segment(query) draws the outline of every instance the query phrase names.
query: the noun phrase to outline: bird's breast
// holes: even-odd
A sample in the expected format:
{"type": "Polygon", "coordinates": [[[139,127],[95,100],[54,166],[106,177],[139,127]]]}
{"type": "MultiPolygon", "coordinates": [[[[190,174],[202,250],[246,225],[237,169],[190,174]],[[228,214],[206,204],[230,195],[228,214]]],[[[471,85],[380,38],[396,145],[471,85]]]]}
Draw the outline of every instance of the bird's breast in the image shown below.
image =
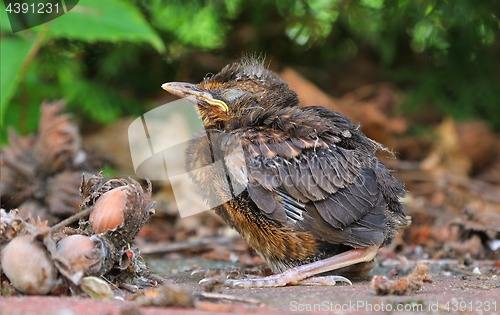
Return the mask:
{"type": "Polygon", "coordinates": [[[261,214],[259,210],[244,194],[216,208],[216,212],[232,227],[236,229],[241,236],[264,258],[274,272],[280,272],[292,266],[301,264],[305,261],[312,260],[318,253],[318,241],[310,232],[298,231],[279,222],[272,220],[261,214]]]}

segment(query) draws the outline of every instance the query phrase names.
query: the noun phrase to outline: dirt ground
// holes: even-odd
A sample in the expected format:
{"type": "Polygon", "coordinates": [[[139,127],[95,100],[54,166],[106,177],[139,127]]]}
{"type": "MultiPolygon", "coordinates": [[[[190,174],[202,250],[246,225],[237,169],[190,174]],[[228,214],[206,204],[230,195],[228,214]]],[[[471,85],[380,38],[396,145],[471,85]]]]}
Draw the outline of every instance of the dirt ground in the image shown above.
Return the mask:
{"type": "MultiPolygon", "coordinates": [[[[58,297],[0,297],[0,315],[94,314],[154,315],[159,314],[205,314],[210,311],[218,313],[224,312],[237,313],[243,312],[263,314],[272,314],[277,312],[291,314],[329,313],[334,314],[361,314],[373,311],[380,314],[500,314],[500,278],[497,274],[481,275],[473,275],[468,271],[459,271],[452,268],[459,263],[454,260],[429,260],[432,283],[425,283],[421,289],[409,296],[376,296],[371,286],[370,278],[353,280],[353,286],[342,284],[332,287],[292,286],[280,288],[240,289],[223,288],[217,293],[241,299],[232,301],[225,299],[198,299],[193,308],[140,307],[129,301],[97,301],[86,298],[58,297]]],[[[218,268],[231,266],[226,262],[219,262],[207,260],[191,259],[169,262],[162,259],[149,259],[149,264],[161,274],[177,284],[181,284],[200,293],[202,289],[198,282],[204,277],[204,273],[197,273],[193,276],[191,271],[179,271],[178,267],[182,265],[184,270],[191,268],[218,268]]],[[[380,263],[370,274],[389,275],[394,272],[394,264],[390,262],[385,265],[380,263]]],[[[482,261],[476,265],[478,271],[485,272],[492,271],[494,262],[482,261]]],[[[408,265],[413,266],[416,262],[410,261],[408,265]]]]}
{"type": "MultiPolygon", "coordinates": [[[[263,308],[292,314],[318,312],[349,314],[360,314],[371,311],[395,314],[411,313],[420,314],[453,313],[458,312],[464,314],[500,314],[500,277],[496,275],[466,275],[456,271],[449,271],[449,267],[458,264],[453,260],[429,260],[432,283],[425,283],[420,290],[408,296],[376,296],[371,285],[371,276],[366,279],[358,279],[353,281],[353,285],[339,284],[333,287],[311,286],[291,286],[280,288],[238,289],[223,288],[221,293],[259,300],[263,308]]],[[[173,276],[176,283],[187,283],[197,289],[197,280],[202,279],[203,275],[191,276],[187,273],[181,273],[173,276]]],[[[390,263],[386,265],[379,264],[369,275],[388,275],[395,271],[394,265],[390,263]]],[[[491,269],[493,262],[483,261],[478,266],[480,270],[486,271],[491,269]]],[[[408,262],[409,266],[414,266],[416,262],[408,262]]],[[[248,307],[250,312],[255,307],[248,307]]]]}

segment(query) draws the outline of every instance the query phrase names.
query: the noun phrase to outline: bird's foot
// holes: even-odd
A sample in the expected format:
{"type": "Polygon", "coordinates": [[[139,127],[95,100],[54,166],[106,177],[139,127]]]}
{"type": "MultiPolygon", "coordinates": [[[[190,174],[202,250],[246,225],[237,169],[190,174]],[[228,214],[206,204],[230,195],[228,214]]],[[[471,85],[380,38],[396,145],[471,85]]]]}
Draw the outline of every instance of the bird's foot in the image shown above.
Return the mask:
{"type": "MultiPolygon", "coordinates": [[[[334,285],[336,282],[341,281],[352,284],[348,279],[341,276],[318,276],[316,275],[356,264],[370,262],[375,258],[378,250],[378,246],[373,246],[367,248],[353,249],[325,259],[302,265],[291,268],[282,273],[268,276],[242,279],[225,279],[223,284],[230,287],[245,288],[274,287],[279,287],[289,285],[334,285]]],[[[203,279],[200,283],[214,281],[210,279],[203,279]]]]}
{"type": "Polygon", "coordinates": [[[227,286],[234,288],[250,288],[273,287],[279,287],[289,285],[321,286],[333,286],[338,282],[345,282],[352,285],[350,280],[342,276],[319,276],[301,279],[300,275],[292,271],[287,271],[283,273],[264,277],[241,279],[226,279],[224,283],[227,286]]]}

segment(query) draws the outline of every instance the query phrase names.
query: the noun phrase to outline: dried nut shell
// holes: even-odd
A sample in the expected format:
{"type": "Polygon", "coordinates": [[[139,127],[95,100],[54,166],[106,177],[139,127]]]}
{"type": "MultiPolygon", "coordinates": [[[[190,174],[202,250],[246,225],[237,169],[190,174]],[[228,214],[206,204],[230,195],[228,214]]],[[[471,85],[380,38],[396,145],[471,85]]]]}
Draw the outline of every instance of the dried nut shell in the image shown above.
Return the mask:
{"type": "Polygon", "coordinates": [[[81,182],[82,175],[82,171],[66,171],[55,175],[47,179],[45,203],[47,203],[50,214],[61,217],[67,217],[76,213],[80,203],[81,203],[81,198],[79,195],[78,189],[81,182]]]}
{"type": "Polygon", "coordinates": [[[152,185],[148,179],[146,192],[138,182],[132,179],[127,180],[123,179],[112,179],[105,182],[100,174],[87,179],[83,177],[80,192],[84,200],[80,206],[81,210],[90,207],[94,207],[89,217],[89,221],[92,232],[100,235],[107,240],[119,251],[127,248],[150,218],[155,212],[153,207],[154,203],[151,199],[152,185]]]}
{"type": "Polygon", "coordinates": [[[123,225],[124,217],[124,212],[127,202],[127,186],[122,186],[111,190],[102,195],[95,203],[94,208],[89,217],[92,228],[95,233],[103,233],[109,230],[113,230],[123,225]]]}
{"type": "Polygon", "coordinates": [[[47,251],[43,244],[33,239],[32,235],[24,235],[15,238],[6,245],[2,252],[1,263],[3,271],[14,287],[22,293],[40,295],[48,294],[52,289],[56,282],[57,272],[56,268],[47,251]]]}
{"type": "Polygon", "coordinates": [[[64,238],[59,241],[56,248],[58,254],[62,257],[66,259],[70,272],[74,273],[82,270],[86,275],[100,275],[102,272],[102,261],[106,254],[106,251],[100,242],[96,242],[89,236],[75,234],[77,235],[71,235],[64,238]]]}
{"type": "Polygon", "coordinates": [[[88,294],[93,300],[110,300],[114,298],[114,295],[108,283],[102,279],[96,277],[90,276],[91,277],[86,277],[82,279],[80,286],[84,292],[88,294]]]}

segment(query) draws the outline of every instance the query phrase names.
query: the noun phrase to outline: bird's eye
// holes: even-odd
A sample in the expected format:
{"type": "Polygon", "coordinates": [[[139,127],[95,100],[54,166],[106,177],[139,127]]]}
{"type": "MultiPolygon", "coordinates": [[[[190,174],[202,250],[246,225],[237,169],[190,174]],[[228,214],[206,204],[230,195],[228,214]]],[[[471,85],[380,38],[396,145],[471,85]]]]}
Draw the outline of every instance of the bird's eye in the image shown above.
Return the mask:
{"type": "Polygon", "coordinates": [[[240,89],[228,89],[222,93],[222,98],[228,102],[232,102],[243,95],[245,92],[240,89]]]}

